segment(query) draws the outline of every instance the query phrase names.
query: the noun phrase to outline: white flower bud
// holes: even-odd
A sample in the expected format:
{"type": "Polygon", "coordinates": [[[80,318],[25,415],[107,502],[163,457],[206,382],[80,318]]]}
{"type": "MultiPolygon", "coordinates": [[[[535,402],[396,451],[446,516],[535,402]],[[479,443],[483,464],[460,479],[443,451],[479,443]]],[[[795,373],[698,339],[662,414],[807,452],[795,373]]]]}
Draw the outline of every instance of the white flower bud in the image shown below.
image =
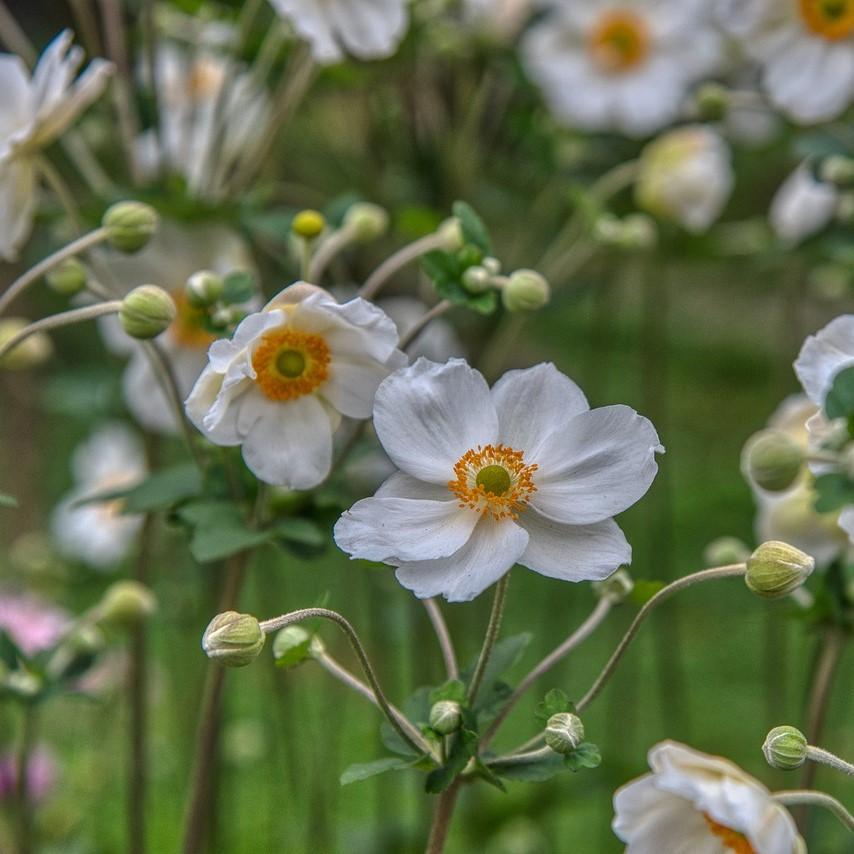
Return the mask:
{"type": "Polygon", "coordinates": [[[352,205],[347,211],[344,218],[344,227],[352,232],[356,240],[363,242],[368,242],[379,238],[387,231],[389,224],[389,215],[382,207],[372,203],[361,202],[352,205]]]}
{"type": "Polygon", "coordinates": [[[792,485],[800,473],[804,462],[803,452],[799,444],[785,432],[778,430],[763,430],[753,436],[747,443],[743,452],[744,468],[749,478],[761,488],[771,492],[784,491],[792,485]]]}
{"type": "Polygon", "coordinates": [[[779,541],[769,541],[759,546],[748,559],[745,580],[747,587],[753,592],[765,598],[777,598],[787,595],[801,586],[813,571],[815,562],[813,558],[795,547],[779,541]]]}
{"type": "Polygon", "coordinates": [[[436,232],[442,242],[442,248],[446,251],[451,252],[455,252],[461,249],[465,243],[464,237],[459,219],[456,217],[450,217],[442,222],[436,232]]]}
{"type": "Polygon", "coordinates": [[[157,229],[159,222],[158,213],[149,205],[134,201],[127,201],[114,204],[107,210],[102,219],[102,226],[107,229],[109,242],[116,248],[125,253],[133,253],[144,247],[149,241],[157,229]]]}
{"type": "Polygon", "coordinates": [[[188,278],[185,289],[187,300],[191,305],[197,308],[206,308],[214,304],[222,295],[224,288],[224,281],[217,273],[207,270],[202,270],[194,273],[188,278]]]}
{"type": "Polygon", "coordinates": [[[124,331],[133,338],[148,339],[153,338],[165,331],[175,318],[177,313],[175,303],[166,291],[154,285],[143,285],[134,289],[124,298],[119,314],[119,320],[124,331]]]}
{"type": "Polygon", "coordinates": [[[462,282],[467,291],[473,294],[484,293],[494,286],[491,274],[484,266],[477,265],[467,268],[463,273],[462,278],[462,282]]]}
{"type": "Polygon", "coordinates": [[[763,744],[762,750],[766,760],[771,767],[781,770],[793,770],[802,766],[807,758],[808,741],[802,732],[791,726],[778,726],[769,731],[763,744]]]}
{"type": "Polygon", "coordinates": [[[202,646],[208,657],[230,667],[240,667],[248,665],[259,656],[265,644],[265,636],[257,619],[251,615],[229,611],[217,615],[209,624],[203,635],[202,646]]]}
{"type": "Polygon", "coordinates": [[[47,286],[56,293],[65,296],[73,296],[83,290],[87,283],[87,274],[85,269],[78,259],[72,257],[64,260],[45,275],[47,286]]]}
{"type": "MultiPolygon", "coordinates": [[[[49,359],[53,352],[53,346],[49,337],[44,332],[38,332],[28,337],[0,358],[0,369],[10,369],[15,370],[29,368],[40,364],[49,359]]],[[[0,347],[3,346],[30,324],[27,320],[15,317],[0,318],[0,347]]]]}
{"type": "Polygon", "coordinates": [[[491,256],[487,256],[482,259],[481,266],[486,269],[491,276],[496,276],[500,274],[501,270],[501,263],[499,259],[491,256]]]}
{"type": "Polygon", "coordinates": [[[443,735],[448,735],[458,730],[462,721],[462,716],[460,704],[458,702],[450,700],[442,700],[435,703],[430,710],[429,721],[430,727],[443,735]]]}
{"type": "Polygon", "coordinates": [[[551,716],[547,722],[544,735],[547,746],[557,753],[564,755],[570,754],[583,742],[585,734],[583,723],[577,715],[565,711],[551,716]]]}
{"type": "Polygon", "coordinates": [[[550,298],[550,287],[548,281],[540,274],[534,270],[522,269],[513,273],[506,282],[502,290],[502,297],[505,308],[510,312],[538,310],[546,305],[550,298]]]}

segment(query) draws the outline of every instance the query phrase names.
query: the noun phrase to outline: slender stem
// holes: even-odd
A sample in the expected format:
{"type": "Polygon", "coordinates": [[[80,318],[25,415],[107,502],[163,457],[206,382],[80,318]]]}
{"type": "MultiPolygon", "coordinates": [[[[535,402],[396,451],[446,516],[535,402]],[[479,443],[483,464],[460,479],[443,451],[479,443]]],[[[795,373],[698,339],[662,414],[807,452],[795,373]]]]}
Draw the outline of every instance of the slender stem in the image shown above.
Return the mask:
{"type": "Polygon", "coordinates": [[[838,800],[825,793],[812,790],[801,789],[797,790],[786,790],[773,793],[773,799],[786,806],[820,806],[832,812],[849,831],[854,832],[854,818],[838,800]]]}
{"type": "Polygon", "coordinates": [[[36,716],[36,710],[32,704],[27,703],[22,706],[22,722],[20,740],[16,760],[16,796],[18,811],[18,854],[32,854],[35,850],[33,835],[33,826],[32,803],[29,790],[29,769],[33,747],[35,742],[36,716]]]}
{"type": "Polygon", "coordinates": [[[461,786],[461,781],[458,777],[445,791],[440,794],[438,800],[431,827],[426,850],[426,854],[442,854],[448,834],[452,817],[461,786]]]}
{"type": "Polygon", "coordinates": [[[91,5],[91,0],[69,0],[75,22],[75,28],[81,35],[83,42],[90,57],[100,56],[102,52],[96,19],[92,12],[91,5]]]}
{"type": "Polygon", "coordinates": [[[308,271],[307,281],[318,285],[323,274],[329,264],[339,253],[353,242],[354,234],[352,230],[346,227],[342,227],[329,234],[317,248],[308,271]]]}
{"type": "Polygon", "coordinates": [[[0,347],[0,359],[33,334],[84,321],[109,314],[117,313],[121,307],[121,301],[111,301],[68,311],[47,317],[28,325],[18,333],[12,337],[0,347]]]}
{"type": "Polygon", "coordinates": [[[0,1],[0,40],[14,53],[18,54],[30,68],[36,63],[37,54],[26,35],[17,22],[16,18],[9,10],[5,2],[0,1]]]}
{"type": "Polygon", "coordinates": [[[4,312],[10,303],[33,283],[37,281],[64,260],[84,252],[105,241],[109,235],[107,229],[101,227],[77,239],[46,258],[27,271],[14,281],[0,297],[0,315],[4,312]]]}
{"type": "Polygon", "coordinates": [[[442,300],[422,316],[401,338],[398,345],[400,350],[407,350],[417,339],[424,330],[431,322],[444,314],[452,308],[452,303],[448,300],[442,300]]]}
{"type": "Polygon", "coordinates": [[[448,679],[453,680],[459,678],[459,669],[452,639],[440,607],[435,599],[429,598],[422,601],[440,646],[448,679]]]}
{"type": "Polygon", "coordinates": [[[37,160],[37,165],[47,183],[55,194],[78,234],[82,232],[82,222],[78,207],[68,186],[60,173],[46,157],[40,156],[37,160]]]}
{"type": "Polygon", "coordinates": [[[558,646],[538,663],[520,682],[508,700],[483,736],[480,749],[484,750],[494,737],[503,722],[520,699],[536,681],[591,635],[607,616],[612,608],[611,602],[602,597],[584,622],[558,646]]]}
{"type": "Polygon", "coordinates": [[[367,300],[373,299],[386,282],[401,269],[428,252],[442,248],[445,244],[445,240],[439,233],[431,233],[403,247],[393,254],[371,273],[360,290],[358,295],[367,300]]]}
{"type": "Polygon", "coordinates": [[[467,706],[473,706],[486,671],[487,666],[499,632],[506,599],[507,588],[509,581],[509,573],[507,573],[497,582],[492,608],[483,643],[467,693],[467,706]]]}
{"type": "Polygon", "coordinates": [[[534,750],[522,752],[517,752],[488,761],[487,764],[491,768],[533,763],[540,761],[554,755],[554,751],[547,746],[534,750]]]}
{"type": "Polygon", "coordinates": [[[268,634],[295,623],[309,619],[320,618],[329,620],[337,624],[345,633],[358,659],[367,680],[375,695],[379,707],[387,717],[390,723],[407,743],[418,752],[431,752],[423,737],[414,738],[414,733],[409,731],[402,725],[393,711],[380,685],[374,669],[358,636],[351,624],[341,615],[334,611],[323,608],[308,608],[289,613],[282,616],[265,621],[260,624],[262,631],[268,634]]]}
{"type": "Polygon", "coordinates": [[[842,772],[848,775],[854,775],[854,764],[848,762],[828,751],[812,745],[807,745],[806,757],[814,762],[826,765],[842,772]]]}

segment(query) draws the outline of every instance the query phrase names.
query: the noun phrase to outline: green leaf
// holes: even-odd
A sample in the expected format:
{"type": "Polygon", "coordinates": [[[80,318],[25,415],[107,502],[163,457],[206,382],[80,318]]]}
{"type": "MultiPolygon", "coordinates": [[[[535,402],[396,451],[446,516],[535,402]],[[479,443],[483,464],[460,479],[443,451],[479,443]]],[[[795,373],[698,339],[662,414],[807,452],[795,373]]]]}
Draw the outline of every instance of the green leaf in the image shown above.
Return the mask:
{"type": "Polygon", "coordinates": [[[299,625],[292,625],[286,627],[278,632],[275,637],[272,646],[273,654],[276,666],[283,669],[292,669],[309,659],[313,638],[312,634],[299,625]]]}
{"type": "Polygon", "coordinates": [[[478,246],[485,255],[492,255],[491,241],[487,229],[478,215],[470,205],[463,201],[458,201],[453,204],[452,211],[459,221],[465,240],[478,246]]]}
{"type": "Polygon", "coordinates": [[[854,415],[854,366],[848,366],[835,375],[824,402],[825,413],[829,419],[844,418],[854,415]]]}
{"type": "Polygon", "coordinates": [[[503,792],[507,792],[506,787],[498,775],[482,761],[476,757],[474,773],[486,782],[503,792]]]}
{"type": "Polygon", "coordinates": [[[463,267],[453,254],[440,250],[434,250],[423,255],[421,261],[424,272],[434,283],[453,281],[458,281],[463,271],[463,267]]]}
{"type": "Polygon", "coordinates": [[[256,292],[256,286],[254,276],[248,271],[237,270],[232,272],[225,276],[224,281],[224,287],[221,299],[227,304],[232,305],[245,303],[251,300],[254,296],[256,292]]]}
{"type": "Polygon", "coordinates": [[[551,753],[542,758],[528,762],[502,764],[496,763],[489,766],[494,773],[505,779],[523,782],[544,782],[567,769],[563,757],[556,753],[551,753]]]}
{"type": "Polygon", "coordinates": [[[635,604],[639,606],[643,606],[655,595],[666,586],[665,582],[659,580],[643,579],[636,579],[628,598],[635,604]]]}
{"type": "Polygon", "coordinates": [[[538,704],[535,713],[535,717],[540,720],[546,721],[555,714],[567,712],[575,713],[575,707],[566,694],[561,689],[551,689],[546,695],[543,701],[538,704]]]}
{"type": "Polygon", "coordinates": [[[0,628],[0,662],[10,669],[15,669],[18,665],[18,661],[25,659],[17,645],[6,631],[0,628]]]}
{"type": "Polygon", "coordinates": [[[200,563],[215,561],[265,542],[270,536],[269,532],[250,529],[237,506],[230,501],[210,500],[203,500],[186,505],[179,510],[179,517],[193,528],[190,544],[191,555],[200,563]]]}
{"type": "Polygon", "coordinates": [[[564,757],[564,764],[571,770],[575,772],[584,768],[595,768],[599,766],[601,762],[601,754],[599,748],[595,744],[588,742],[583,742],[570,754],[564,757]]]}
{"type": "Polygon", "coordinates": [[[815,502],[815,510],[820,513],[832,512],[854,502],[854,484],[845,473],[834,472],[817,476],[814,481],[814,485],[817,496],[815,502]]]}
{"type": "Polygon", "coordinates": [[[464,769],[471,758],[476,753],[478,742],[478,734],[470,729],[462,729],[453,737],[451,749],[447,758],[445,765],[432,771],[427,777],[425,784],[425,790],[429,793],[437,794],[445,791],[464,769]]]}
{"type": "Polygon", "coordinates": [[[340,782],[342,786],[368,779],[388,771],[405,769],[413,767],[414,761],[399,757],[387,757],[370,762],[350,765],[340,776],[340,782]]]}
{"type": "Polygon", "coordinates": [[[430,702],[431,706],[436,703],[442,701],[454,701],[460,703],[464,703],[466,696],[466,688],[462,681],[458,680],[449,680],[442,685],[432,690],[430,694],[430,702]]]}
{"type": "MultiPolygon", "coordinates": [[[[523,633],[500,640],[495,646],[485,669],[482,682],[483,688],[489,688],[499,681],[499,677],[515,665],[530,642],[532,637],[531,633],[523,633]]],[[[475,658],[461,675],[464,682],[469,684],[476,665],[475,658]]],[[[480,701],[475,706],[480,707],[480,701]]]]}
{"type": "Polygon", "coordinates": [[[320,547],[326,545],[326,537],[322,528],[317,522],[305,518],[293,517],[277,523],[270,531],[271,536],[288,542],[315,547],[320,547]]]}
{"type": "Polygon", "coordinates": [[[122,511],[126,513],[141,513],[170,508],[179,502],[201,494],[203,488],[202,477],[196,465],[191,462],[182,464],[156,472],[132,487],[99,494],[85,499],[78,503],[85,504],[123,499],[122,511]]]}
{"type": "Polygon", "coordinates": [[[0,493],[0,507],[11,508],[18,508],[18,502],[16,498],[11,495],[4,493],[0,493]]]}
{"type": "MultiPolygon", "coordinates": [[[[421,686],[403,703],[403,712],[410,720],[417,724],[426,724],[428,720],[431,706],[430,695],[433,689],[428,686],[421,686]]],[[[400,755],[413,757],[417,754],[413,749],[387,721],[383,720],[380,727],[381,739],[386,748],[400,755]]]]}

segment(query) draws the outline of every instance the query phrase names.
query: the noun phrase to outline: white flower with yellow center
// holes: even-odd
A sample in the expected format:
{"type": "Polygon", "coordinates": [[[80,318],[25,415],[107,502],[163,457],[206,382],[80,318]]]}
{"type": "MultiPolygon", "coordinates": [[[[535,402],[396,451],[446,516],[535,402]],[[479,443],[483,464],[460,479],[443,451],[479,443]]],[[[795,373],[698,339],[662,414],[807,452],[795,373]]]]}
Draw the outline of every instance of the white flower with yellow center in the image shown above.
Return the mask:
{"type": "Polygon", "coordinates": [[[530,30],[522,44],[523,60],[534,81],[539,84],[555,116],[569,124],[596,131],[615,130],[633,136],[645,136],[676,120],[689,86],[718,66],[722,55],[720,38],[708,19],[707,5],[701,0],[552,0],[547,16],[530,30]]]}
{"type": "Polygon", "coordinates": [[[398,581],[421,598],[443,595],[450,601],[469,601],[501,577],[517,562],[545,576],[571,581],[602,580],[631,559],[631,548],[612,517],[632,505],[647,491],[657,471],[655,452],[663,450],[652,424],[627,406],[607,406],[591,411],[581,390],[550,363],[508,373],[490,390],[482,375],[457,358],[441,365],[422,358],[381,383],[374,406],[374,427],[385,450],[398,469],[372,497],[358,502],[335,524],[335,542],[351,556],[396,565],[398,581]]]}
{"type": "Polygon", "coordinates": [[[779,239],[792,244],[796,244],[817,233],[826,227],[833,218],[838,208],[839,192],[833,185],[817,180],[813,175],[807,163],[803,163],[794,170],[778,189],[772,201],[769,216],[772,228],[779,239]]]}
{"type": "Polygon", "coordinates": [[[384,58],[393,54],[404,37],[408,23],[407,0],[269,0],[277,13],[291,23],[298,34],[309,43],[315,59],[324,64],[339,62],[346,53],[363,60],[384,58]]]}
{"type": "Polygon", "coordinates": [[[113,68],[111,63],[95,59],[78,79],[74,80],[83,61],[83,51],[78,47],[71,47],[73,34],[68,29],[56,37],[43,52],[31,76],[22,60],[16,55],[0,54],[0,89],[4,93],[0,111],[0,256],[8,260],[15,260],[19,249],[30,233],[36,200],[37,159],[41,151],[56,140],[78,116],[103,92],[113,68]]]}
{"type": "Polygon", "coordinates": [[[359,298],[340,305],[327,291],[299,282],[284,290],[260,312],[250,315],[238,327],[232,339],[216,341],[209,350],[209,362],[186,401],[186,413],[202,433],[215,444],[240,447],[247,466],[263,482],[292,489],[308,489],[321,483],[331,470],[332,436],[343,416],[359,419],[370,418],[376,389],[389,373],[406,362],[397,347],[398,335],[394,323],[379,307],[359,298]]]}
{"type": "Polygon", "coordinates": [[[648,762],[652,772],[620,788],[614,795],[615,816],[612,826],[615,833],[627,845],[625,854],[661,854],[665,852],[683,852],[693,854],[800,854],[806,850],[788,811],[774,800],[767,788],[728,760],[699,752],[674,741],[664,741],[653,747],[648,754],[648,762]]]}
{"type": "Polygon", "coordinates": [[[719,14],[721,24],[737,37],[746,53],[762,65],[762,85],[774,104],[800,123],[811,124],[831,120],[841,114],[854,98],[854,0],[721,0],[719,14]]]}
{"type": "Polygon", "coordinates": [[[58,550],[67,558],[81,561],[97,569],[111,569],[129,554],[142,521],[140,516],[123,514],[121,500],[86,503],[93,497],[131,487],[145,477],[147,469],[141,444],[136,436],[124,425],[115,422],[101,428],[74,451],[72,466],[75,485],[53,512],[51,527],[58,550]]]}

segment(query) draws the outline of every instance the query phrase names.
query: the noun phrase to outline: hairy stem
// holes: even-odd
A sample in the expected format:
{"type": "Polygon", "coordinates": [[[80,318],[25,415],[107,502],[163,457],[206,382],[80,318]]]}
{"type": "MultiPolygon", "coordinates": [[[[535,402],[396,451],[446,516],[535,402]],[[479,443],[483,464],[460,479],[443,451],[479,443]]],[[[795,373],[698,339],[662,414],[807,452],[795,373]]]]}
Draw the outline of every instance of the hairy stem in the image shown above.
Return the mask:
{"type": "Polygon", "coordinates": [[[400,270],[426,253],[444,247],[445,239],[439,233],[433,233],[425,236],[403,247],[389,257],[371,273],[360,290],[358,295],[367,300],[373,299],[389,279],[400,270]]]}
{"type": "Polygon", "coordinates": [[[461,786],[461,781],[459,777],[439,796],[431,827],[426,850],[426,854],[442,854],[450,827],[450,824],[461,786]]]}
{"type": "Polygon", "coordinates": [[[806,754],[807,758],[817,763],[823,764],[849,775],[854,775],[854,764],[848,762],[828,751],[812,745],[808,745],[806,754]]]}
{"type": "Polygon", "coordinates": [[[459,669],[452,639],[440,607],[434,598],[429,598],[422,601],[437,638],[442,654],[448,679],[457,679],[459,675],[459,669]]]}
{"type": "Polygon", "coordinates": [[[801,789],[797,790],[786,790],[773,793],[774,799],[785,806],[819,806],[828,810],[833,813],[848,830],[854,833],[854,818],[838,800],[825,793],[813,790],[801,789]]]}
{"type": "Polygon", "coordinates": [[[448,300],[442,300],[423,315],[400,339],[398,346],[399,349],[404,351],[414,343],[430,322],[444,314],[452,308],[452,303],[448,300]]]}
{"type": "Polygon", "coordinates": [[[467,691],[467,706],[472,707],[477,697],[490,657],[498,636],[504,609],[509,578],[508,572],[497,583],[490,616],[481,650],[467,691]]]}

